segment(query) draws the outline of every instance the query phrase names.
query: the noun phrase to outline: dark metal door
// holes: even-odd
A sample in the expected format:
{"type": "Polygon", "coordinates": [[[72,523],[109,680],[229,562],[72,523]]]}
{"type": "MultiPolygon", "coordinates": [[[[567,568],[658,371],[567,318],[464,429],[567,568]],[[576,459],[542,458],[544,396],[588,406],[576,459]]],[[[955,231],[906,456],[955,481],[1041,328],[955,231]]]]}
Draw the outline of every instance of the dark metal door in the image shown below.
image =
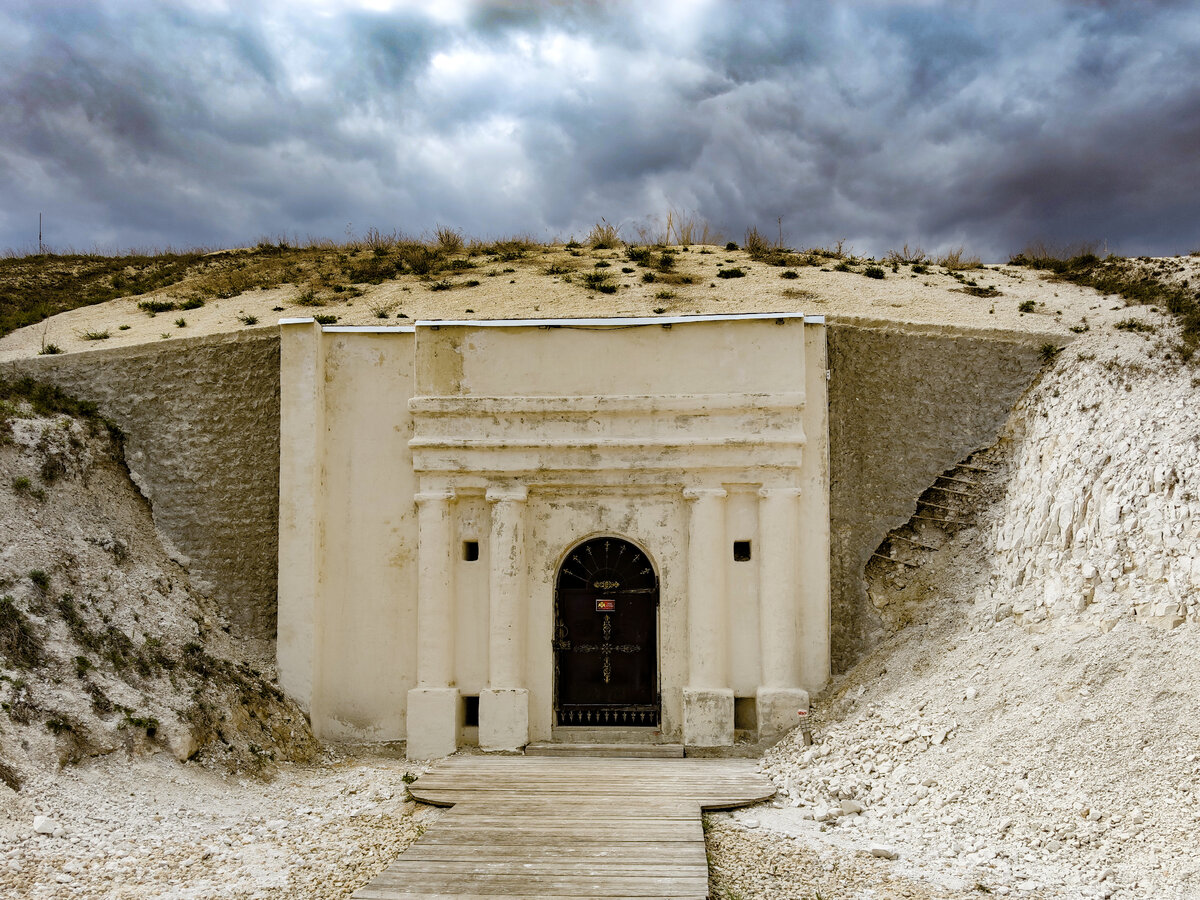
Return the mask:
{"type": "Polygon", "coordinates": [[[556,720],[559,725],[605,726],[658,726],[660,702],[657,680],[657,621],[658,587],[653,568],[643,552],[630,543],[616,538],[595,538],[574,549],[563,563],[557,578],[555,652],[556,694],[556,720]]]}

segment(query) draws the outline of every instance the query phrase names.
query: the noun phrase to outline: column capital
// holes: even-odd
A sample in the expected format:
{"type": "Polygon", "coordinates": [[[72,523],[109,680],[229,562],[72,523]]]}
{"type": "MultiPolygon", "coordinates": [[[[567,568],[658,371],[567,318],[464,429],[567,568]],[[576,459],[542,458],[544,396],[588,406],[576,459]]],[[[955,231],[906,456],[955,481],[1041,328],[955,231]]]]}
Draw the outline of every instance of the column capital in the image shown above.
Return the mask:
{"type": "Polygon", "coordinates": [[[685,500],[692,501],[704,498],[710,498],[721,499],[727,497],[727,490],[717,487],[685,487],[682,493],[685,500]]]}
{"type": "Polygon", "coordinates": [[[425,491],[419,492],[414,495],[415,502],[419,505],[428,503],[445,502],[449,502],[455,498],[455,492],[451,490],[442,490],[438,491],[425,491]]]}
{"type": "Polygon", "coordinates": [[[486,500],[490,503],[495,503],[507,501],[514,502],[526,502],[528,495],[528,489],[523,485],[515,485],[502,487],[497,486],[488,488],[486,492],[486,500]]]}
{"type": "Polygon", "coordinates": [[[803,495],[803,488],[792,486],[764,486],[757,491],[759,497],[763,499],[772,498],[776,497],[786,499],[790,498],[795,499],[803,495]]]}

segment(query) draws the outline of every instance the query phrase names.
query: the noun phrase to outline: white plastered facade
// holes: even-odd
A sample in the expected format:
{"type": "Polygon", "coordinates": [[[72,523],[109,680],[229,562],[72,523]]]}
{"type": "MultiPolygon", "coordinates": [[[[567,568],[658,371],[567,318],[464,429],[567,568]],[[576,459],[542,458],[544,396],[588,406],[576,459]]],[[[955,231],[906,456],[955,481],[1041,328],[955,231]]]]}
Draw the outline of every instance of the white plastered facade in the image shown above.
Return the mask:
{"type": "Polygon", "coordinates": [[[310,320],[283,320],[282,349],[278,661],[282,685],[308,711],[317,734],[332,739],[406,742],[410,758],[429,758],[476,740],[484,749],[508,750],[555,737],[555,580],[567,554],[586,539],[608,535],[636,545],[652,563],[658,583],[657,660],[661,739],[698,747],[728,746],[735,738],[735,699],[749,702],[760,738],[782,733],[829,676],[829,507],[825,327],[822,319],[786,314],[668,319],[431,322],[395,328],[323,328],[310,320]],[[478,725],[465,728],[465,710],[477,697],[478,725]],[[733,542],[752,549],[749,560],[734,559],[733,542]]]}

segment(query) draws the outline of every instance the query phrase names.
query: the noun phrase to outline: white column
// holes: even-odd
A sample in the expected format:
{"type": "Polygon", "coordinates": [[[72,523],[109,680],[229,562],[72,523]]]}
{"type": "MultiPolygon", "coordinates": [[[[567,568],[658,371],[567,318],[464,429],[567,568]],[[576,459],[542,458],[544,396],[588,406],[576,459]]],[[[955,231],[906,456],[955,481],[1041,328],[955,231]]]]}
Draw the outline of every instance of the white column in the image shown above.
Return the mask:
{"type": "Polygon", "coordinates": [[[407,754],[409,758],[423,759],[446,755],[457,749],[459,729],[459,702],[454,673],[454,643],[453,638],[455,597],[453,587],[454,536],[451,502],[454,496],[450,491],[419,492],[415,497],[418,511],[417,687],[408,692],[407,729],[407,754]]]}
{"type": "Polygon", "coordinates": [[[528,605],[528,583],[525,544],[525,517],[527,490],[522,486],[489,489],[486,496],[491,508],[489,594],[489,688],[480,694],[479,740],[481,748],[491,750],[518,750],[528,742],[528,691],[525,686],[524,639],[525,612],[528,605]]]}
{"type": "Polygon", "coordinates": [[[693,746],[725,746],[733,743],[733,693],[729,685],[729,643],[726,625],[726,566],[731,556],[731,548],[726,546],[725,507],[726,490],[718,487],[686,488],[683,493],[689,505],[688,586],[688,683],[684,690],[684,743],[693,746]]]}
{"type": "Polygon", "coordinates": [[[808,707],[808,693],[801,688],[801,661],[799,649],[799,626],[802,602],[800,587],[801,535],[801,489],[794,487],[764,487],[759,493],[759,572],[761,677],[757,697],[758,728],[760,737],[772,737],[783,733],[798,724],[797,710],[808,707]]]}
{"type": "Polygon", "coordinates": [[[453,645],[454,609],[453,575],[454,541],[451,505],[454,495],[450,492],[425,492],[417,494],[419,542],[418,548],[417,659],[418,687],[442,689],[454,683],[454,649],[453,645]]]}

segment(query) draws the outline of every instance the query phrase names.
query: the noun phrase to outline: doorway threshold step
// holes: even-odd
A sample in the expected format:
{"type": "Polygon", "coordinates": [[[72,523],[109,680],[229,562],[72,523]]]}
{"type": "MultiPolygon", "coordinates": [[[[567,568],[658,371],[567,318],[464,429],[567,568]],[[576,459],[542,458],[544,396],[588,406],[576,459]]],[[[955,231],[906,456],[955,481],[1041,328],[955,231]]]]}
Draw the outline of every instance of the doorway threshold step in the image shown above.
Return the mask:
{"type": "Polygon", "coordinates": [[[525,747],[525,756],[536,756],[611,758],[684,758],[683,744],[644,743],[631,743],[567,742],[558,741],[554,742],[534,742],[525,747]]]}
{"type": "Polygon", "coordinates": [[[664,742],[661,730],[655,727],[636,727],[624,728],[608,726],[604,727],[554,726],[551,733],[553,743],[580,744],[592,743],[607,744],[652,744],[664,742]]]}

